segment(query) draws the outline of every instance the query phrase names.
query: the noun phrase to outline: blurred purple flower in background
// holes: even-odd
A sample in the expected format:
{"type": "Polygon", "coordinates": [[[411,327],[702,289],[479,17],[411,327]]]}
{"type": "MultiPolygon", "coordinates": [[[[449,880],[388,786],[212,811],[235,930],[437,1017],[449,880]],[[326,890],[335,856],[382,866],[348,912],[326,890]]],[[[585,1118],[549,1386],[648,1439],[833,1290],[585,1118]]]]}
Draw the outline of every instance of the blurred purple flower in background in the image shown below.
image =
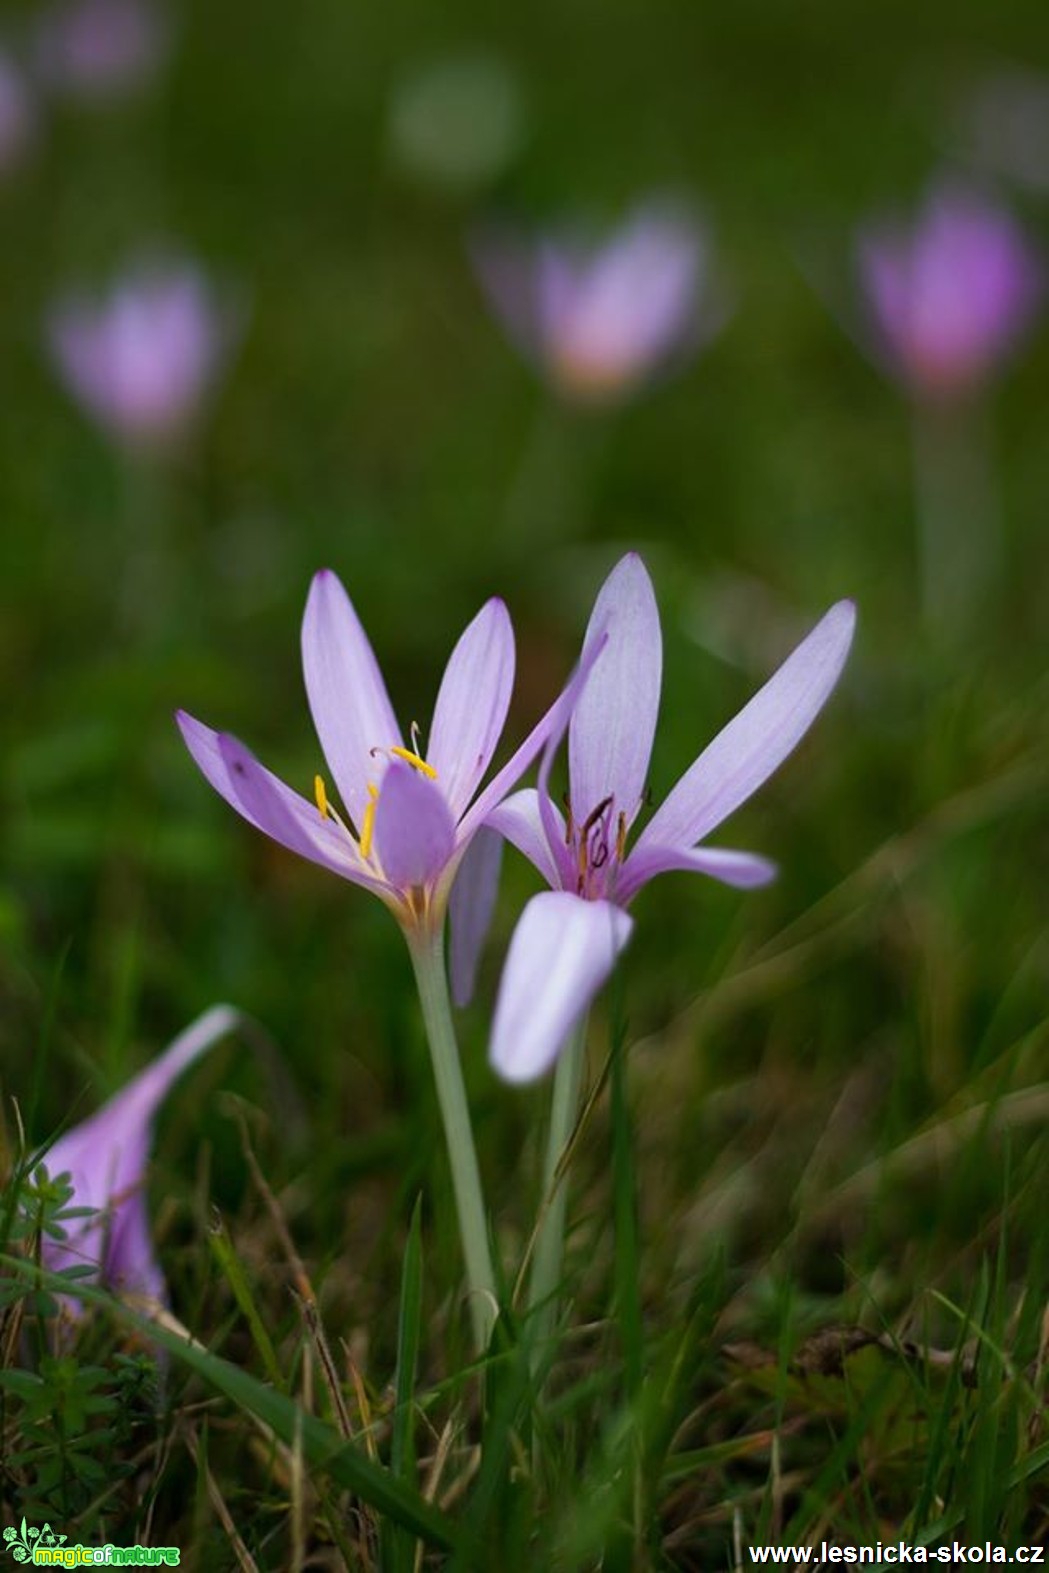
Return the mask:
{"type": "MultiPolygon", "coordinates": [[[[88,1119],[62,1135],[39,1156],[52,1178],[68,1172],[74,1190],[69,1206],[93,1209],[93,1216],[68,1222],[65,1243],[45,1236],[42,1245],[42,1264],[52,1272],[75,1266],[95,1266],[100,1283],[163,1303],[167,1300],[165,1279],[153,1251],[146,1201],[145,1183],[155,1115],[177,1078],[239,1022],[239,1013],[228,1005],[218,1005],[205,1012],[156,1059],[88,1119]]],[[[79,1306],[67,1300],[74,1315],[79,1306]]]]}
{"type": "Polygon", "coordinates": [[[713,298],[709,278],[709,241],[704,228],[683,210],[652,204],[644,206],[601,244],[585,245],[570,239],[525,239],[489,234],[475,248],[475,262],[482,284],[511,339],[526,357],[536,362],[559,392],[572,402],[601,404],[630,392],[671,358],[708,340],[722,324],[726,313],[724,298],[713,298]]]}
{"type": "Polygon", "coordinates": [[[914,222],[891,221],[872,224],[862,231],[856,243],[856,262],[881,351],[890,368],[919,400],[948,401],[976,392],[1014,348],[1031,325],[1043,293],[1043,273],[1035,250],[1014,218],[1002,205],[959,182],[941,182],[932,189],[914,222]]]}
{"type": "Polygon", "coordinates": [[[154,79],[167,53],[170,25],[151,0],[68,0],[47,10],[38,21],[35,38],[36,66],[42,80],[52,91],[85,101],[98,102],[126,96],[148,85],[154,79]]]}
{"type": "Polygon", "coordinates": [[[164,447],[181,437],[196,416],[230,346],[233,325],[231,312],[223,307],[201,270],[189,262],[173,262],[129,271],[102,300],[82,294],[70,295],[53,307],[48,323],[48,342],[57,368],[71,394],[100,426],[122,443],[132,447],[164,447]]]}
{"type": "Polygon", "coordinates": [[[12,57],[0,48],[0,174],[5,173],[19,163],[34,139],[37,122],[36,108],[27,82],[12,57]]]}
{"type": "MultiPolygon", "coordinates": [[[[628,850],[629,833],[643,805],[661,688],[662,644],[659,617],[651,581],[640,557],[630,553],[612,571],[597,597],[584,644],[584,657],[593,640],[607,630],[607,646],[574,707],[569,725],[569,787],[566,818],[550,799],[547,783],[556,733],[547,745],[537,789],[515,792],[489,814],[486,823],[526,856],[552,888],[528,902],[511,941],[493,1019],[490,1055],[494,1068],[508,1081],[529,1081],[546,1070],[607,976],[630,936],[633,922],[625,910],[648,881],[667,871],[693,871],[746,890],[769,882],[776,870],[768,860],[749,852],[699,845],[774,773],[805,735],[835,687],[851,646],[856,610],[849,600],[835,604],[745,707],[696,758],[628,850]]],[[[464,867],[462,879],[469,885],[473,870],[464,867]]]]}

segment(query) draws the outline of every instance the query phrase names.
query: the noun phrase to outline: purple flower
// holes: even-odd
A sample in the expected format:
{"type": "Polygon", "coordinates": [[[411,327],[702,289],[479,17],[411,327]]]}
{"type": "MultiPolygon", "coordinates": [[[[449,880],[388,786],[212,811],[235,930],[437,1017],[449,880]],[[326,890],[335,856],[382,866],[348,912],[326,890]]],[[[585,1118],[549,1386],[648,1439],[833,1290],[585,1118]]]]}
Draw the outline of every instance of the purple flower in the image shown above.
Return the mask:
{"type": "Polygon", "coordinates": [[[835,604],[761,690],[697,758],[627,851],[630,832],[643,803],[661,687],[661,632],[652,584],[640,558],[630,553],[610,574],[595,603],[584,645],[584,656],[598,630],[607,630],[607,644],[570,716],[567,818],[551,801],[547,784],[557,733],[548,741],[536,790],[519,791],[489,813],[486,823],[529,858],[552,889],[528,903],[511,942],[496,1005],[491,1044],[491,1063],[507,1081],[530,1081],[548,1068],[630,937],[633,922],[625,909],[648,880],[665,871],[688,869],[744,889],[765,884],[775,875],[774,865],[752,853],[698,845],[762,785],[799,742],[827,700],[843,668],[853,634],[856,612],[850,600],[835,604]]]}
{"type": "Polygon", "coordinates": [[[36,30],[36,60],[41,77],[53,90],[87,101],[97,102],[124,96],[150,83],[166,55],[169,27],[158,9],[147,0],[70,0],[43,13],[36,30]]]}
{"type": "Polygon", "coordinates": [[[513,633],[505,605],[498,599],[489,600],[461,635],[449,660],[439,690],[425,751],[413,726],[406,746],[368,638],[338,577],[324,569],[313,579],[303,622],[302,645],[305,685],[314,724],[343,805],[342,815],[330,803],[322,776],[315,777],[315,802],[311,804],[263,767],[233,736],[214,732],[182,711],[177,718],[186,744],[209,783],[248,821],[288,849],[379,895],[409,935],[439,933],[452,883],[464,853],[486,817],[528,768],[553,730],[564,725],[582,679],[600,645],[599,639],[574,679],[499,773],[476,795],[502,733],[512,690],[515,660],[513,633]]]}
{"type": "MultiPolygon", "coordinates": [[[[155,1115],[177,1078],[205,1052],[237,1025],[238,1012],[223,1004],[210,1009],[180,1035],[158,1059],[144,1069],[94,1115],[64,1134],[39,1155],[51,1176],[68,1173],[74,1190],[69,1206],[94,1209],[93,1216],[67,1223],[65,1243],[44,1236],[42,1247],[42,1265],[54,1272],[73,1266],[93,1265],[101,1282],[163,1304],[167,1300],[164,1277],[153,1251],[146,1203],[145,1182],[155,1115]]],[[[74,1315],[79,1308],[74,1301],[66,1301],[74,1315]]]]}
{"type": "Polygon", "coordinates": [[[713,335],[724,319],[724,305],[710,300],[708,238],[697,222],[682,212],[665,207],[645,206],[600,246],[545,239],[535,242],[490,238],[476,248],[476,263],[483,286],[512,340],[526,357],[537,362],[556,389],[569,400],[584,403],[603,403],[629,392],[675,354],[713,335]]]}
{"type": "Polygon", "coordinates": [[[102,301],[75,294],[62,302],[50,314],[47,337],[55,363],[68,388],[89,415],[120,442],[132,447],[164,447],[182,436],[197,413],[227,351],[231,335],[231,321],[201,271],[188,261],[130,271],[102,301]]]}
{"type": "Polygon", "coordinates": [[[37,125],[36,109],[27,83],[14,61],[6,51],[0,49],[0,173],[4,173],[18,164],[27,151],[35,136],[37,125]]]}
{"type": "Polygon", "coordinates": [[[882,353],[891,369],[919,399],[948,400],[968,395],[982,384],[1014,347],[1030,325],[1043,294],[1043,274],[1034,249],[1008,210],[960,184],[945,182],[934,187],[913,223],[892,222],[869,226],[857,239],[856,260],[882,353]]]}

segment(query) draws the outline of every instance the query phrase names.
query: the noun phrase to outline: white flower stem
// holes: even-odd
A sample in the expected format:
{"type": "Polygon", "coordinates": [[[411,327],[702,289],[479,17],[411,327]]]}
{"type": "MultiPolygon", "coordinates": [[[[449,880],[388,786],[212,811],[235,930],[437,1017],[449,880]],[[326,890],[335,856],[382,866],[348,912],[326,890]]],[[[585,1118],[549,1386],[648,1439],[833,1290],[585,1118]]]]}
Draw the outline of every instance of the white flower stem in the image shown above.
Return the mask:
{"type": "Polygon", "coordinates": [[[498,1303],[480,1175],[450,1003],[445,966],[442,928],[435,933],[419,932],[408,939],[431,1056],[451,1168],[460,1234],[467,1272],[469,1307],[478,1354],[485,1352],[495,1320],[498,1303]]]}
{"type": "Polygon", "coordinates": [[[546,1361],[548,1345],[556,1325],[563,1267],[567,1202],[567,1178],[563,1163],[576,1123],[585,1054],[587,1019],[585,1014],[572,1032],[559,1057],[555,1071],[547,1146],[543,1175],[543,1208],[539,1224],[529,1290],[529,1308],[531,1313],[533,1369],[546,1361]]]}

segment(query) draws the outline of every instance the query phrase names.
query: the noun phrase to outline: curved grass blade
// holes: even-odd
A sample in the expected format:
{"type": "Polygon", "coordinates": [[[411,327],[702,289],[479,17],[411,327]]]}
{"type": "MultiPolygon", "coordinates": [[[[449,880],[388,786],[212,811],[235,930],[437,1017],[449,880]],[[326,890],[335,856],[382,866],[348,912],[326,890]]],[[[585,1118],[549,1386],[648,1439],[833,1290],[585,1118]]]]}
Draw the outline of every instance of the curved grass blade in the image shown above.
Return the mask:
{"type": "MultiPolygon", "coordinates": [[[[376,1511],[437,1549],[456,1550],[461,1542],[460,1532],[448,1517],[385,1468],[371,1461],[355,1444],[345,1442],[335,1429],[304,1411],[295,1402],[201,1346],[191,1343],[101,1290],[90,1286],[78,1286],[77,1297],[114,1315],[171,1354],[237,1406],[256,1417],[289,1447],[299,1443],[311,1468],[357,1496],[376,1511]]],[[[43,1288],[57,1295],[69,1289],[61,1275],[50,1273],[23,1259],[4,1254],[0,1256],[0,1268],[22,1279],[30,1290],[43,1288]]]]}

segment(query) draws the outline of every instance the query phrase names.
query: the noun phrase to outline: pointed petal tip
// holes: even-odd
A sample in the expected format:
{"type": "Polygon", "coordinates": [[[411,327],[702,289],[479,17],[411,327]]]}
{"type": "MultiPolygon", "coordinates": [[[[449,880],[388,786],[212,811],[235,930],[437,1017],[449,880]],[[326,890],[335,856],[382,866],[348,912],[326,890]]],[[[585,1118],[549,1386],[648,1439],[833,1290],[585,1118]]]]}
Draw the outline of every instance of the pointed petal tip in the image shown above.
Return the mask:
{"type": "Polygon", "coordinates": [[[856,600],[851,597],[845,597],[834,604],[826,615],[835,617],[842,623],[843,627],[847,627],[850,631],[854,630],[858,617],[858,609],[856,600]]]}
{"type": "Polygon", "coordinates": [[[840,600],[832,605],[818,624],[829,637],[833,650],[833,657],[840,670],[849,654],[855,634],[858,617],[857,605],[854,599],[848,597],[840,600]]]}

